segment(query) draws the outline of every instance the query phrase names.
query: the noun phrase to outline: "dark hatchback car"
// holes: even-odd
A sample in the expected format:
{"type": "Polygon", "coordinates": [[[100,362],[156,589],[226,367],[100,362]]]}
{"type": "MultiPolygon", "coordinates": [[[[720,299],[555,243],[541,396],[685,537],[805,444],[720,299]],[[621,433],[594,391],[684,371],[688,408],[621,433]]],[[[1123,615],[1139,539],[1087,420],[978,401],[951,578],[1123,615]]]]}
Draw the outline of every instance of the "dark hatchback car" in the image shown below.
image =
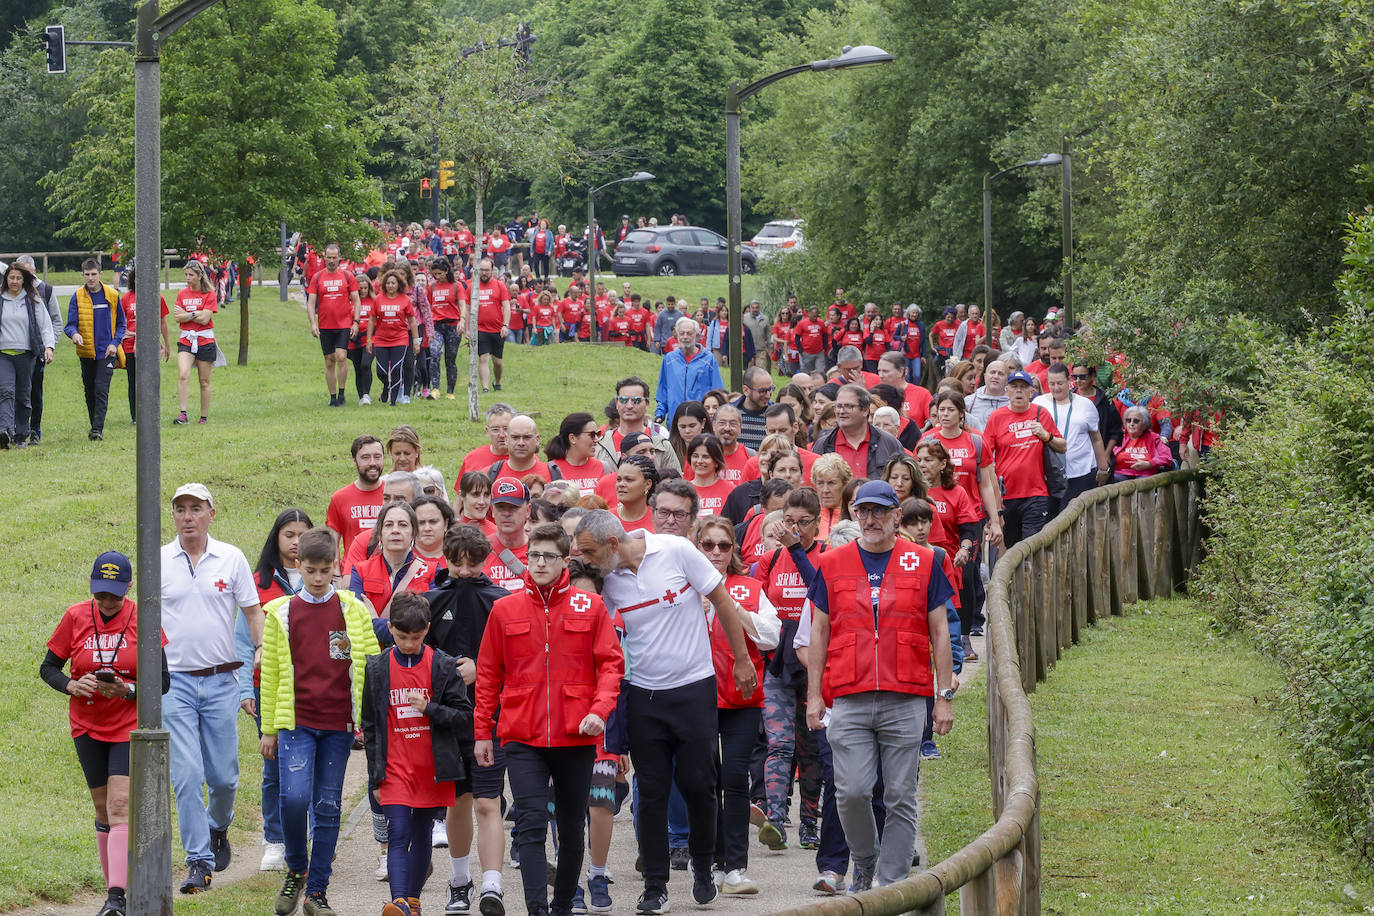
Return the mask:
{"type": "MultiPolygon", "coordinates": [[[[669,226],[635,229],[614,249],[613,270],[618,275],[654,275],[669,276],[693,274],[725,274],[727,270],[727,239],[710,230],[698,227],[669,226]]],[[[744,247],[741,252],[741,271],[747,275],[756,271],[756,252],[744,247]]]]}

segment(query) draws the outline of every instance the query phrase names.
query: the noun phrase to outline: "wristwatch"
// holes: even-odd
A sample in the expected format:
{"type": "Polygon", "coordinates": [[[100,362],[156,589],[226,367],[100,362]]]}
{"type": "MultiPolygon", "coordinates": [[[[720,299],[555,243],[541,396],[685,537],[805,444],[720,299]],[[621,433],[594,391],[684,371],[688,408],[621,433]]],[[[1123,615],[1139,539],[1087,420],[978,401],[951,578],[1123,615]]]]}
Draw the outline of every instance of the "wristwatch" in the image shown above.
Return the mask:
{"type": "Polygon", "coordinates": [[[947,688],[938,692],[937,697],[947,701],[952,701],[955,695],[955,690],[952,688],[947,688]]]}

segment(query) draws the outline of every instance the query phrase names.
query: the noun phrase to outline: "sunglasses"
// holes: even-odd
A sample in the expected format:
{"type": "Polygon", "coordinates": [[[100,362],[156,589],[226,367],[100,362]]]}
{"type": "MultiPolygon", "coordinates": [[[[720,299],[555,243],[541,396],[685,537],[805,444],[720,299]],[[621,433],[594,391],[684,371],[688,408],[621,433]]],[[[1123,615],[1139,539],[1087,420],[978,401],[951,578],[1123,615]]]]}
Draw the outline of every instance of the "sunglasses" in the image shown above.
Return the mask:
{"type": "Polygon", "coordinates": [[[734,545],[730,542],[722,541],[717,541],[703,540],[698,543],[699,548],[704,552],[725,551],[732,550],[734,545]]]}

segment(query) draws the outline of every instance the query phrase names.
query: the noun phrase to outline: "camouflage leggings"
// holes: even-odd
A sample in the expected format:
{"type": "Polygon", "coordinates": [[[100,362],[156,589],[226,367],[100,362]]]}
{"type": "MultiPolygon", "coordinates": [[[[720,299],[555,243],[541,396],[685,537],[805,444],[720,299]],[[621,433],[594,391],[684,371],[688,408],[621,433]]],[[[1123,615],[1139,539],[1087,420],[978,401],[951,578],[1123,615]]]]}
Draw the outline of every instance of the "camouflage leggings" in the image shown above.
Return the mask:
{"type": "Polygon", "coordinates": [[[768,745],[764,766],[764,779],[767,798],[767,818],[779,824],[787,823],[792,790],[794,770],[801,788],[801,817],[803,821],[815,822],[818,818],[821,787],[821,768],[816,738],[806,725],[805,689],[794,689],[769,673],[764,680],[764,729],[768,745]]]}

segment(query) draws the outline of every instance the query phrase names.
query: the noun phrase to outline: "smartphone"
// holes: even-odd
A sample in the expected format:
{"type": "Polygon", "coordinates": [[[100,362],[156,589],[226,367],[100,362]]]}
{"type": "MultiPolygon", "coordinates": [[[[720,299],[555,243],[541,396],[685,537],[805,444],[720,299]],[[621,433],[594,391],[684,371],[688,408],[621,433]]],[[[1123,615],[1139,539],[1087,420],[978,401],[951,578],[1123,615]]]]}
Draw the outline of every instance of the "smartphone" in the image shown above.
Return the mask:
{"type": "Polygon", "coordinates": [[[115,683],[115,673],[112,671],[98,671],[94,673],[98,681],[106,683],[115,683]]]}

